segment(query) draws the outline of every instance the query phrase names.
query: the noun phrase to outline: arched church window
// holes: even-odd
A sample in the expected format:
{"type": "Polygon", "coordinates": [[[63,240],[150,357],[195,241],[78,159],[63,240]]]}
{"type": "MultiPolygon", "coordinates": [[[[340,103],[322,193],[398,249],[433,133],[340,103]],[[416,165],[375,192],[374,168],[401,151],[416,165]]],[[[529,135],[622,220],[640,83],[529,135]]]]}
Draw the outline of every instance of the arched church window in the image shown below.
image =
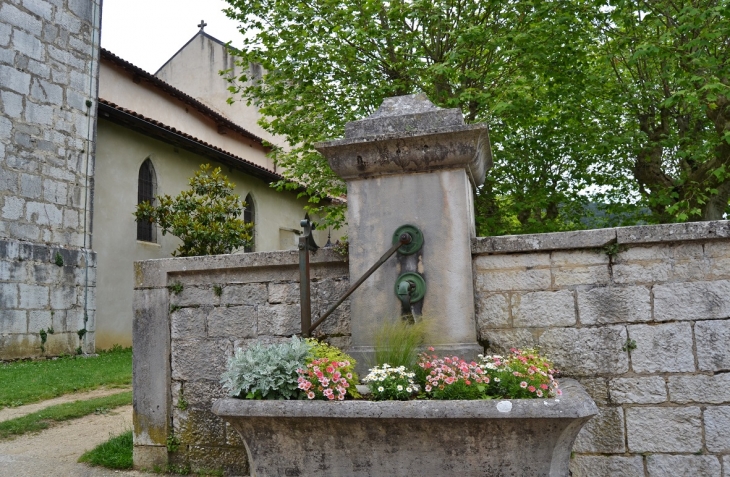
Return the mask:
{"type": "Polygon", "coordinates": [[[255,225],[255,206],[253,198],[250,193],[245,197],[246,206],[244,209],[243,216],[244,222],[252,224],[252,228],[250,229],[251,239],[249,246],[244,247],[244,252],[251,252],[255,251],[255,238],[256,234],[255,225]]]}
{"type": "MultiPolygon", "coordinates": [[[[157,184],[155,171],[151,161],[148,157],[140,167],[138,177],[138,198],[137,203],[140,204],[144,202],[148,202],[154,205],[154,200],[157,190],[157,184]]],[[[156,228],[153,223],[146,221],[137,221],[137,241],[156,242],[156,228]]]]}

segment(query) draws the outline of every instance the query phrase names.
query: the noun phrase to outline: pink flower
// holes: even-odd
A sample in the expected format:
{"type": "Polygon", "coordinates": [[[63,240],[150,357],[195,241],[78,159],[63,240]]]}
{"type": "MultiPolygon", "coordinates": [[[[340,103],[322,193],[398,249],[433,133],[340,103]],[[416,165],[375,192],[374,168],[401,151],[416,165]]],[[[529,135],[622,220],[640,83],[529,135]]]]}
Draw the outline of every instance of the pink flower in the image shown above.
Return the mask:
{"type": "Polygon", "coordinates": [[[543,396],[543,392],[541,390],[537,390],[536,394],[538,397],[542,397],[543,396]]]}
{"type": "Polygon", "coordinates": [[[444,380],[446,384],[451,384],[456,380],[453,377],[449,376],[444,380]]]}
{"type": "Polygon", "coordinates": [[[341,377],[341,373],[337,371],[333,373],[332,377],[333,381],[339,381],[341,377]]]}
{"type": "Polygon", "coordinates": [[[543,383],[543,384],[540,385],[540,387],[541,389],[546,390],[548,389],[548,385],[543,383]]]}
{"type": "Polygon", "coordinates": [[[331,366],[327,366],[326,368],[326,372],[332,374],[334,372],[334,368],[331,366]]]}
{"type": "Polygon", "coordinates": [[[352,373],[347,373],[346,376],[347,379],[349,380],[353,379],[353,377],[352,373]]]}
{"type": "Polygon", "coordinates": [[[307,394],[308,400],[309,398],[311,400],[315,398],[315,393],[311,391],[310,390],[307,394]]]}
{"type": "Polygon", "coordinates": [[[426,384],[425,386],[425,390],[426,392],[430,392],[431,390],[432,389],[430,384],[426,384]]]}
{"type": "Polygon", "coordinates": [[[529,386],[528,389],[531,392],[535,392],[536,388],[533,386],[529,386]]]}
{"type": "Polygon", "coordinates": [[[528,385],[527,382],[523,381],[520,383],[520,387],[524,389],[525,387],[526,389],[528,385]]]}
{"type": "Polygon", "coordinates": [[[334,400],[335,398],[336,397],[332,394],[328,394],[330,395],[327,395],[328,400],[334,400]]]}
{"type": "Polygon", "coordinates": [[[556,391],[556,395],[559,396],[563,395],[562,394],[562,390],[558,389],[556,391]]]}

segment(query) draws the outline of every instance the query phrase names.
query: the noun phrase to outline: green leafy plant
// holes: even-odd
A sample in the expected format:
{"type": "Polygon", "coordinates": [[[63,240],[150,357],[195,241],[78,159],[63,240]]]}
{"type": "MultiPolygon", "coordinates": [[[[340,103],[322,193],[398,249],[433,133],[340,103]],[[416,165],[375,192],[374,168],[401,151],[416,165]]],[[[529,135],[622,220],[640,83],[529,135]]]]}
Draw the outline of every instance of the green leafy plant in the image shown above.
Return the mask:
{"type": "Polygon", "coordinates": [[[191,189],[182,192],[173,199],[170,195],[157,196],[156,200],[160,205],[154,206],[148,202],[139,203],[134,214],[138,221],[147,221],[158,224],[164,235],[169,233],[181,239],[181,245],[173,252],[173,256],[192,256],[226,254],[249,245],[251,240],[250,230],[253,224],[245,223],[241,216],[246,203],[240,200],[238,195],[233,194],[234,185],[221,172],[220,168],[211,169],[210,165],[204,163],[189,181],[191,189]]]}
{"type": "Polygon", "coordinates": [[[628,338],[622,347],[622,351],[628,352],[632,351],[637,348],[637,345],[635,340],[628,338]]]}
{"type": "Polygon", "coordinates": [[[64,265],[64,261],[62,255],[61,256],[60,252],[56,252],[54,259],[54,264],[60,267],[61,267],[64,265]]]}
{"type": "Polygon", "coordinates": [[[183,292],[184,286],[182,283],[178,281],[168,286],[168,288],[173,294],[178,295],[183,292]]]}
{"type": "Polygon", "coordinates": [[[604,246],[599,250],[606,254],[609,258],[614,259],[620,252],[624,251],[625,247],[621,244],[616,243],[612,243],[604,246]]]}
{"type": "Polygon", "coordinates": [[[220,285],[215,285],[214,284],[213,289],[215,296],[220,297],[222,294],[222,286],[220,285]]]}
{"type": "Polygon", "coordinates": [[[178,438],[173,434],[171,434],[167,436],[166,441],[167,450],[172,453],[177,452],[180,446],[180,442],[178,438]]]}
{"type": "Polygon", "coordinates": [[[47,340],[47,332],[43,329],[39,330],[39,335],[41,339],[41,347],[40,345],[41,352],[45,352],[45,344],[47,340]]]}
{"type": "Polygon", "coordinates": [[[288,342],[266,346],[258,342],[246,349],[239,348],[228,362],[227,371],[222,375],[221,382],[231,396],[252,399],[290,399],[299,395],[297,370],[304,368],[311,348],[311,344],[294,336],[288,342]]]}
{"type": "Polygon", "coordinates": [[[77,336],[78,334],[79,339],[83,339],[87,332],[86,328],[82,328],[77,331],[77,336]]]}
{"type": "Polygon", "coordinates": [[[189,404],[187,400],[185,399],[184,394],[182,387],[181,388],[178,396],[177,405],[176,407],[180,410],[183,411],[187,410],[189,404]]]}

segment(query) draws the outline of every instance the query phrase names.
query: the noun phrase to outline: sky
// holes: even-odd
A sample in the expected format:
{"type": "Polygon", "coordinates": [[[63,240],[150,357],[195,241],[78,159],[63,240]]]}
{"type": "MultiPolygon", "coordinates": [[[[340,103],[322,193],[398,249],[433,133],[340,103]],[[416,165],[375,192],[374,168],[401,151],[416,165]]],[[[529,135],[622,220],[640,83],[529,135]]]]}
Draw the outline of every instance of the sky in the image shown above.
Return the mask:
{"type": "Polygon", "coordinates": [[[191,38],[200,30],[197,26],[203,19],[207,24],[205,32],[224,42],[231,41],[233,46],[239,46],[241,35],[237,29],[237,22],[227,18],[222,10],[229,5],[222,0],[103,0],[102,15],[101,46],[127,61],[151,73],[155,72],[191,38]]]}

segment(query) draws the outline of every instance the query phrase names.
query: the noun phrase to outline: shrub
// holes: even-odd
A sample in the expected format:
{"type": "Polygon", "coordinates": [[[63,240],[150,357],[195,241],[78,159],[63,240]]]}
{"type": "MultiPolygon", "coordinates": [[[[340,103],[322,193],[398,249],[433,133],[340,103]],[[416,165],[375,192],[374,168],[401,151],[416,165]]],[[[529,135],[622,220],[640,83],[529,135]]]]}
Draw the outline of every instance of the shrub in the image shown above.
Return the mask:
{"type": "Polygon", "coordinates": [[[155,197],[160,205],[154,206],[148,202],[139,203],[134,214],[138,221],[148,221],[160,225],[163,235],[170,233],[182,240],[182,244],[173,252],[173,256],[192,256],[226,254],[249,245],[251,238],[249,231],[252,225],[244,222],[241,216],[246,203],[241,201],[238,195],[233,194],[234,185],[217,168],[210,172],[210,165],[204,163],[189,181],[190,189],[182,192],[173,199],[168,195],[155,197]]]}
{"type": "Polygon", "coordinates": [[[292,399],[299,395],[297,370],[304,368],[311,348],[311,344],[294,336],[289,342],[265,346],[258,342],[245,350],[239,348],[228,362],[227,370],[221,378],[221,383],[231,396],[252,399],[292,399]]]}

